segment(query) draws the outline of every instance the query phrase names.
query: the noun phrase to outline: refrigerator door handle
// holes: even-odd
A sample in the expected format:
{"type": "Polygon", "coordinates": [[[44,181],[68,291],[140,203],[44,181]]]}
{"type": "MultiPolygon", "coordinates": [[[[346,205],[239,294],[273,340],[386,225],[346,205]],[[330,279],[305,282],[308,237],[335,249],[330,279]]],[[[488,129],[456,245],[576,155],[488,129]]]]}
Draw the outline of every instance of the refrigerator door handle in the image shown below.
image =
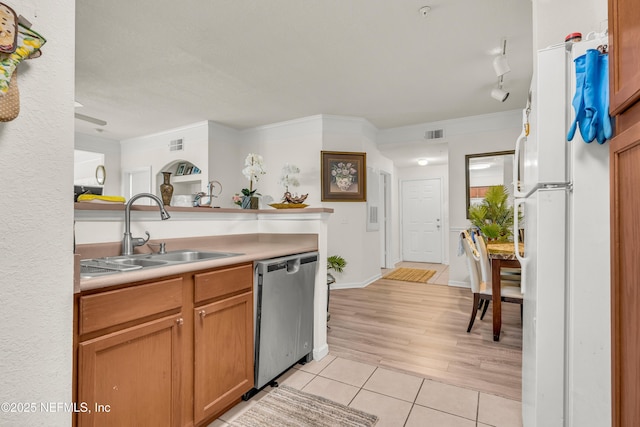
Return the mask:
{"type": "Polygon", "coordinates": [[[520,160],[521,146],[526,140],[529,132],[528,131],[529,124],[528,123],[528,109],[523,109],[523,128],[521,133],[516,141],[514,156],[513,169],[513,181],[514,197],[526,197],[522,191],[520,191],[520,160]]]}
{"type": "Polygon", "coordinates": [[[520,193],[518,199],[524,199],[528,198],[537,191],[541,189],[559,189],[563,188],[569,191],[573,190],[573,182],[546,182],[544,183],[540,183],[536,184],[533,188],[526,193],[520,193]]]}
{"type": "Polygon", "coordinates": [[[524,193],[520,189],[520,153],[521,152],[520,148],[522,143],[527,140],[523,130],[523,132],[516,141],[515,152],[513,166],[513,181],[514,197],[523,197],[524,193]]]}
{"type": "Polygon", "coordinates": [[[514,228],[513,232],[514,236],[514,247],[516,259],[520,262],[521,268],[521,293],[525,295],[526,287],[526,276],[525,271],[527,264],[528,260],[525,256],[521,256],[519,250],[519,217],[518,213],[519,207],[527,200],[523,198],[518,198],[514,200],[514,228]]]}

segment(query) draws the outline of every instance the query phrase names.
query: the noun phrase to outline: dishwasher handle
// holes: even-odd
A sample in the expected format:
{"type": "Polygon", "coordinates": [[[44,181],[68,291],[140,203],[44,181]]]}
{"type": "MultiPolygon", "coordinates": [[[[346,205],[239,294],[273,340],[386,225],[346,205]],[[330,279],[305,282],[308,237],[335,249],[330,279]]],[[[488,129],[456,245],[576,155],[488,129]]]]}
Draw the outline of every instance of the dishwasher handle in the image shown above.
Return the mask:
{"type": "Polygon", "coordinates": [[[267,274],[276,271],[286,269],[287,274],[294,274],[298,272],[303,264],[314,263],[318,261],[318,252],[312,252],[312,253],[290,256],[272,260],[267,262],[264,261],[257,263],[265,269],[267,274]]]}
{"type": "Polygon", "coordinates": [[[297,258],[287,261],[287,273],[290,274],[294,274],[298,272],[300,268],[300,258],[297,258]]]}
{"type": "Polygon", "coordinates": [[[272,272],[274,271],[286,269],[287,274],[293,274],[298,272],[300,268],[300,258],[291,259],[285,260],[269,265],[266,272],[272,272]]]}

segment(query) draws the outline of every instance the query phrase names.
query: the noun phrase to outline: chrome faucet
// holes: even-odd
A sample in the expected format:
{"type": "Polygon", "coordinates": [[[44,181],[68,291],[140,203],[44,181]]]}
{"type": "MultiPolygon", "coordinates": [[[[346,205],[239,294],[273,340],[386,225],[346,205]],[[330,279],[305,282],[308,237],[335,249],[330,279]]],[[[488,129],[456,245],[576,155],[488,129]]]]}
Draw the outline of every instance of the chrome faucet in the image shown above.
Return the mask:
{"type": "Polygon", "coordinates": [[[122,243],[122,255],[132,255],[134,247],[146,244],[150,237],[149,233],[145,231],[147,238],[133,238],[130,231],[130,209],[133,202],[142,197],[148,197],[155,201],[158,205],[160,209],[161,219],[166,220],[170,218],[169,214],[165,209],[162,200],[156,195],[148,193],[139,193],[139,194],[132,196],[125,206],[125,228],[124,237],[122,243]]]}

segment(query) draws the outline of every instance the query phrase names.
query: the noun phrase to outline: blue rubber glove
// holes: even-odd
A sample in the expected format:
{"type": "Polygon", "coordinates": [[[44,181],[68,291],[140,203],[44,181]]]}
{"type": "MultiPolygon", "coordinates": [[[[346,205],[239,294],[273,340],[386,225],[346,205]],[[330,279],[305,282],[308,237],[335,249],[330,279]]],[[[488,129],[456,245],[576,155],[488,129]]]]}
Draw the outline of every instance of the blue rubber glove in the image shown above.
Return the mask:
{"type": "Polygon", "coordinates": [[[609,114],[609,77],[608,54],[599,54],[598,58],[599,76],[598,107],[597,105],[598,117],[598,131],[596,136],[598,143],[603,144],[607,140],[612,138],[613,133],[610,115],[609,114]]]}
{"type": "Polygon", "coordinates": [[[576,77],[576,89],[572,103],[575,113],[575,118],[569,130],[567,137],[568,141],[571,141],[574,137],[578,123],[582,123],[586,119],[585,115],[583,95],[583,89],[585,82],[586,55],[582,55],[574,60],[576,77]]]}
{"type": "Polygon", "coordinates": [[[599,52],[593,48],[586,51],[585,74],[585,81],[583,89],[583,94],[585,114],[585,119],[580,125],[580,131],[585,142],[590,143],[596,138],[599,126],[598,122],[599,118],[597,109],[598,107],[600,75],[599,74],[599,52]]]}

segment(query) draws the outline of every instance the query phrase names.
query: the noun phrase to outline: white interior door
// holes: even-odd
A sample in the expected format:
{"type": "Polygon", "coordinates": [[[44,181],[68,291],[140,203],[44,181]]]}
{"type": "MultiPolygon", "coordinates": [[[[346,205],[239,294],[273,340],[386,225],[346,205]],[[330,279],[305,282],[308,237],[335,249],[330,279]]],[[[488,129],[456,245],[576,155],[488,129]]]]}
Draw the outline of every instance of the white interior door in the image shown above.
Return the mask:
{"type": "MultiPolygon", "coordinates": [[[[134,195],[141,193],[151,193],[151,167],[144,167],[142,168],[123,171],[123,195],[127,201],[134,195]]],[[[143,204],[150,205],[152,201],[147,198],[137,199],[136,204],[143,204]]]]}
{"type": "Polygon", "coordinates": [[[442,229],[441,206],[441,185],[440,178],[433,179],[402,181],[402,244],[404,261],[442,263],[442,229]]]}

